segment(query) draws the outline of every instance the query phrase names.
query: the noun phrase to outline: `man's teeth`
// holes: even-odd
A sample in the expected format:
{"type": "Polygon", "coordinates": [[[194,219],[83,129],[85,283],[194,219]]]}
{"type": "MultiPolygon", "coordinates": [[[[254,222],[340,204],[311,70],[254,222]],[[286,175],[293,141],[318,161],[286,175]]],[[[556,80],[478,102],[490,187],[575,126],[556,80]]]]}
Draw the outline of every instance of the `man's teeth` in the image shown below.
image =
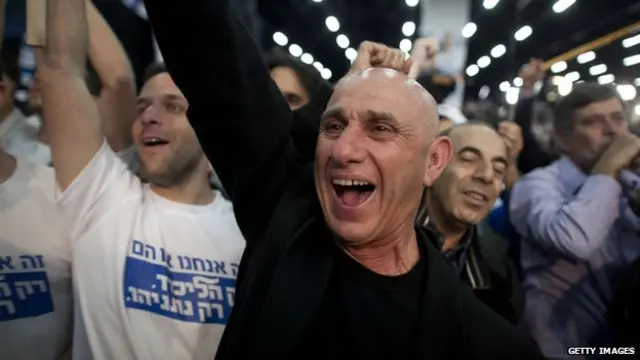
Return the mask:
{"type": "Polygon", "coordinates": [[[365,186],[370,185],[368,182],[364,181],[352,180],[334,179],[333,182],[334,185],[347,186],[365,186]]]}
{"type": "Polygon", "coordinates": [[[484,201],[485,199],[486,198],[482,195],[474,192],[469,192],[468,195],[472,198],[477,200],[484,201]]]}

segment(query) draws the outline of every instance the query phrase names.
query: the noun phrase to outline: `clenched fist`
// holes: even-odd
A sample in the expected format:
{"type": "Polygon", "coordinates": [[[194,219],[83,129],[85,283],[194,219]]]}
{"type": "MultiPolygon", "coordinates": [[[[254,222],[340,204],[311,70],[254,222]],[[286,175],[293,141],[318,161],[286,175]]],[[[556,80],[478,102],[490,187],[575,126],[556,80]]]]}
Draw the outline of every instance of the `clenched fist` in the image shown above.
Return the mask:
{"type": "Polygon", "coordinates": [[[383,44],[367,41],[365,41],[360,44],[357,56],[352,65],[350,72],[362,71],[369,68],[374,67],[389,68],[406,74],[409,72],[410,62],[406,60],[404,52],[399,49],[389,47],[383,44]]]}
{"type": "Polygon", "coordinates": [[[603,174],[617,178],[621,169],[630,167],[637,160],[640,155],[640,138],[632,134],[628,134],[616,138],[604,152],[592,170],[592,173],[597,174],[603,174]]]}
{"type": "Polygon", "coordinates": [[[510,161],[515,161],[518,157],[523,148],[523,138],[521,128],[518,124],[512,121],[502,121],[498,126],[498,132],[504,139],[507,145],[508,152],[508,156],[510,161]]]}

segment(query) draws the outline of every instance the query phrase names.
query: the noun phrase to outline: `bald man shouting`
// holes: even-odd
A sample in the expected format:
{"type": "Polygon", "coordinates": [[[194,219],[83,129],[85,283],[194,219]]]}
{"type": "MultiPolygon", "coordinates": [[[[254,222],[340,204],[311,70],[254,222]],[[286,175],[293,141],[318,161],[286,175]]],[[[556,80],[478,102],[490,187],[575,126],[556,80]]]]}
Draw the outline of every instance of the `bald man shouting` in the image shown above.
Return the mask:
{"type": "Polygon", "coordinates": [[[322,120],[314,164],[301,166],[290,138],[291,111],[269,75],[256,46],[229,7],[229,0],[193,0],[185,7],[180,0],[148,0],[145,5],[171,75],[190,103],[189,120],[233,201],[237,220],[248,244],[239,270],[235,305],[216,358],[233,360],[240,359],[540,359],[536,347],[475,299],[427,238],[431,236],[413,226],[423,187],[432,185],[451,157],[451,142],[446,138],[436,138],[437,114],[431,97],[401,72],[408,70],[402,53],[375,43],[364,43],[352,73],[338,84],[322,120]],[[215,47],[203,48],[203,43],[216,43],[215,47]]]}

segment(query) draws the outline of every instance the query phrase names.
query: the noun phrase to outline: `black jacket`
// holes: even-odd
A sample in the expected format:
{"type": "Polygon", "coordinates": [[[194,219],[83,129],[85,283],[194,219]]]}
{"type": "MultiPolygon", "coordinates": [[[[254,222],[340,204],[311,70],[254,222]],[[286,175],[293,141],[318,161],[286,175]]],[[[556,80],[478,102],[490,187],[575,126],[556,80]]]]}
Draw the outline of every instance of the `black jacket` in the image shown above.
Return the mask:
{"type": "MultiPolygon", "coordinates": [[[[296,342],[296,336],[306,325],[323,297],[334,263],[331,237],[316,198],[311,166],[301,167],[290,138],[291,112],[271,79],[260,53],[245,29],[229,9],[229,0],[147,0],[147,10],[166,64],[174,80],[189,101],[189,118],[205,153],[214,165],[233,202],[237,221],[247,242],[238,277],[235,305],[217,354],[216,359],[285,359],[296,342]]],[[[428,277],[423,315],[425,324],[420,343],[415,344],[421,358],[440,359],[458,358],[471,359],[541,359],[539,353],[533,344],[517,334],[514,328],[475,299],[433,247],[428,244],[426,257],[428,277]]],[[[428,243],[425,235],[419,231],[419,240],[428,243]]]]}

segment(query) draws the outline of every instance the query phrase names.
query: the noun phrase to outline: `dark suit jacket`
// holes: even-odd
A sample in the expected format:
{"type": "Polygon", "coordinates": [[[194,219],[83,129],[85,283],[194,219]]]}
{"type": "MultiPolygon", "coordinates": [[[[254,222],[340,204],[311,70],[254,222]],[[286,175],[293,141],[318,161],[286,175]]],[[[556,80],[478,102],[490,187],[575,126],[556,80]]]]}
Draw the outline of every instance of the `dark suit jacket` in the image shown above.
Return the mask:
{"type": "MultiPolygon", "coordinates": [[[[235,305],[217,354],[217,359],[286,359],[297,340],[297,336],[306,326],[323,297],[334,263],[331,253],[332,235],[326,225],[316,197],[311,166],[301,166],[290,137],[292,115],[280,92],[272,81],[258,49],[241,24],[229,9],[229,0],[148,0],[146,6],[162,53],[172,77],[189,101],[189,119],[202,145],[233,201],[237,221],[247,241],[247,247],[240,266],[235,305]]],[[[423,233],[419,232],[419,239],[427,244],[426,262],[427,284],[424,288],[424,325],[420,342],[415,344],[416,358],[446,359],[453,358],[476,359],[540,359],[537,349],[506,322],[474,298],[428,241],[423,233]]]]}

